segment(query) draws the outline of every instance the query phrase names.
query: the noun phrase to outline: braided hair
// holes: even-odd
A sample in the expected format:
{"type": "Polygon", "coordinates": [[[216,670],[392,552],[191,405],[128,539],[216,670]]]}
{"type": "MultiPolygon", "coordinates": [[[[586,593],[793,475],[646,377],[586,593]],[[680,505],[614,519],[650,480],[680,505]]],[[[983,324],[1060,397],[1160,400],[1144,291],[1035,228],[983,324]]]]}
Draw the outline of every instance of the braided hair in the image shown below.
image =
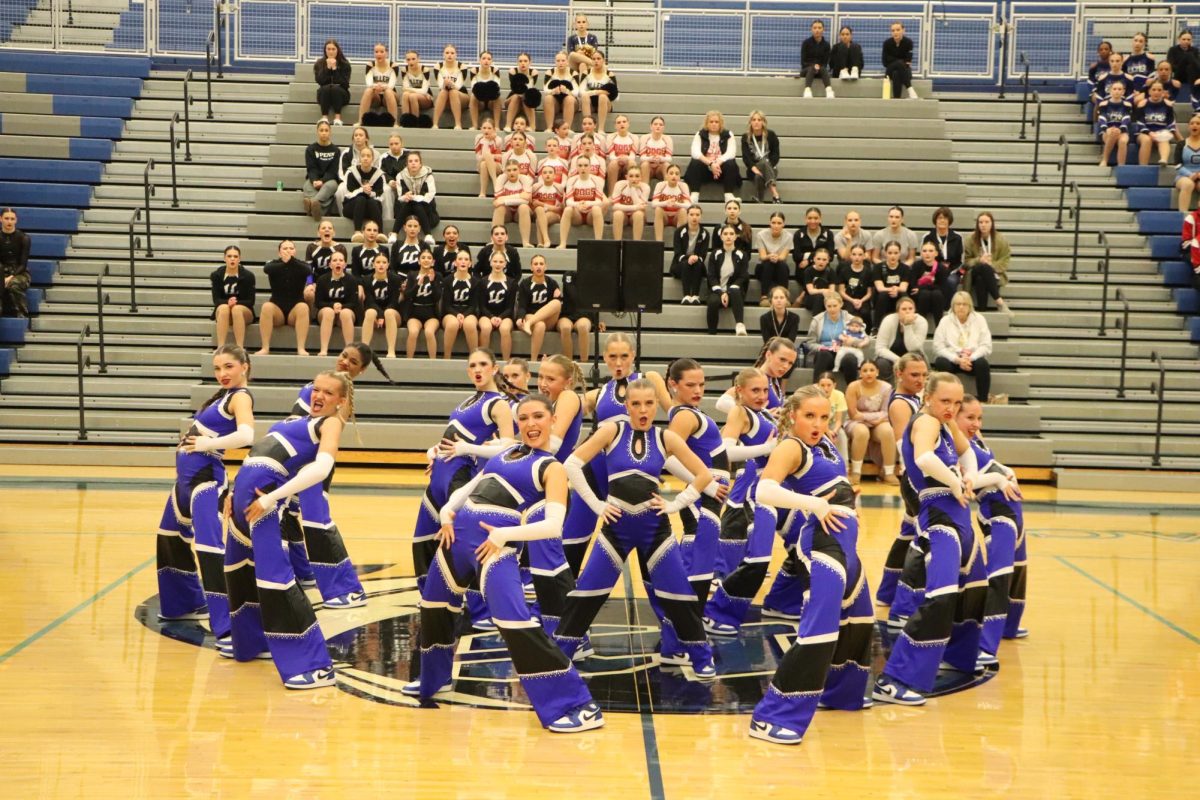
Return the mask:
{"type": "Polygon", "coordinates": [[[780,439],[791,436],[795,414],[808,399],[817,398],[828,401],[828,399],[817,385],[813,384],[799,388],[788,397],[781,409],[778,420],[778,434],[780,439]]]}
{"type": "Polygon", "coordinates": [[[372,364],[390,385],[397,385],[385,368],[381,360],[371,347],[365,343],[360,341],[356,341],[347,345],[348,348],[352,348],[357,351],[364,364],[372,364]]]}

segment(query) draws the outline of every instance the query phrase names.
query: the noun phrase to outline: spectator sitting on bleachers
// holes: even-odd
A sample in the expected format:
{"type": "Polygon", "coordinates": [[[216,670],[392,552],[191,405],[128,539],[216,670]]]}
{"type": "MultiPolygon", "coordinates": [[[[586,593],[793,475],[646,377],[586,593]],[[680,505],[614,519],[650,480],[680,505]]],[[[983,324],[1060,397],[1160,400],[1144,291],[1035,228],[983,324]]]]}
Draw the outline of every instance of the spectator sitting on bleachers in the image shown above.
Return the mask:
{"type": "Polygon", "coordinates": [[[1124,57],[1119,53],[1114,51],[1109,58],[1109,68],[1107,74],[1103,75],[1098,82],[1097,89],[1100,99],[1111,97],[1111,87],[1116,84],[1121,84],[1124,88],[1124,98],[1128,100],[1133,96],[1134,82],[1123,70],[1124,57]]]}
{"type": "Polygon", "coordinates": [[[801,284],[805,297],[804,305],[812,315],[819,314],[825,307],[825,301],[829,296],[837,294],[836,288],[838,279],[837,271],[831,264],[831,253],[822,247],[813,253],[808,267],[804,268],[801,284]]]}
{"type": "Polygon", "coordinates": [[[725,224],[720,229],[719,237],[720,247],[714,246],[709,255],[707,272],[709,292],[707,307],[707,326],[709,334],[715,335],[717,331],[721,308],[728,308],[733,315],[736,335],[741,336],[748,335],[744,323],[744,287],[749,282],[749,253],[738,246],[738,228],[730,224],[725,224]]]}
{"type": "Polygon", "coordinates": [[[937,250],[939,260],[949,268],[945,290],[950,294],[956,291],[960,281],[964,247],[961,235],[953,229],[954,215],[950,208],[943,206],[935,210],[932,217],[933,228],[924,236],[922,243],[933,243],[937,250]]]}
{"type": "Polygon", "coordinates": [[[604,54],[597,49],[592,56],[593,64],[590,70],[580,73],[577,90],[582,115],[595,115],[599,132],[604,132],[607,115],[618,97],[619,93],[616,76],[607,68],[604,54]]]}
{"type": "Polygon", "coordinates": [[[1163,85],[1165,91],[1166,99],[1175,102],[1178,96],[1181,86],[1181,82],[1174,78],[1170,63],[1164,59],[1157,63],[1156,70],[1149,82],[1156,81],[1163,85]]]}
{"type": "Polygon", "coordinates": [[[3,277],[3,285],[0,289],[0,316],[24,318],[28,316],[27,290],[30,284],[30,276],[28,265],[31,248],[30,236],[16,228],[18,219],[14,209],[6,207],[0,213],[0,273],[3,277]]]}
{"type": "Polygon", "coordinates": [[[834,372],[828,371],[819,375],[816,384],[830,401],[831,416],[829,422],[829,435],[834,441],[839,452],[845,460],[849,458],[848,442],[844,428],[848,408],[844,393],[836,388],[836,377],[834,372]]]}
{"type": "Polygon", "coordinates": [[[629,168],[637,164],[638,139],[629,133],[629,118],[623,114],[618,114],[615,119],[615,133],[608,138],[606,151],[607,167],[607,183],[608,195],[612,195],[618,182],[624,179],[629,168]]]}
{"type": "Polygon", "coordinates": [[[795,341],[798,335],[800,322],[799,316],[789,309],[791,301],[788,289],[784,286],[776,286],[770,290],[769,302],[770,306],[760,317],[760,333],[765,344],[775,338],[781,338],[791,341],[795,341]]]}
{"type": "Polygon", "coordinates": [[[320,344],[319,356],[326,356],[335,322],[340,324],[344,345],[354,341],[354,328],[363,321],[362,287],[358,279],[346,271],[346,259],[342,253],[334,253],[330,260],[330,271],[316,280],[316,304],[320,344]]]}
{"type": "Polygon", "coordinates": [[[537,129],[537,109],[541,104],[541,90],[535,87],[539,72],[531,67],[531,56],[526,52],[520,52],[517,58],[517,65],[508,71],[509,85],[505,130],[510,130],[518,114],[522,113],[532,129],[537,129]]]}
{"type": "Polygon", "coordinates": [[[471,94],[469,101],[472,128],[480,127],[480,112],[487,112],[493,125],[498,129],[500,128],[501,100],[500,72],[494,66],[493,57],[490,51],[485,50],[480,55],[480,65],[470,70],[471,94]]]}
{"type": "Polygon", "coordinates": [[[1146,165],[1150,163],[1152,144],[1157,146],[1160,166],[1168,166],[1171,149],[1171,144],[1180,137],[1176,126],[1173,105],[1167,98],[1163,85],[1156,81],[1151,83],[1145,97],[1135,104],[1135,115],[1138,119],[1139,164],[1146,165]]]}
{"type": "Polygon", "coordinates": [[[793,236],[793,260],[796,266],[795,279],[802,287],[796,299],[798,304],[804,294],[804,272],[810,266],[813,253],[819,249],[825,249],[832,254],[835,249],[835,240],[833,234],[823,226],[822,211],[816,206],[805,209],[805,224],[797,228],[793,236]]]}
{"type": "Polygon", "coordinates": [[[1102,79],[1107,76],[1108,71],[1109,59],[1113,51],[1110,41],[1103,40],[1098,44],[1096,53],[1098,58],[1089,66],[1087,81],[1089,88],[1089,98],[1093,107],[1101,101],[1099,85],[1102,79]]]}
{"type": "Polygon", "coordinates": [[[753,250],[754,240],[754,233],[752,227],[741,218],[742,205],[740,201],[735,198],[727,201],[725,205],[725,219],[712,227],[710,239],[714,247],[720,240],[721,229],[726,225],[734,227],[738,234],[735,244],[738,249],[743,251],[749,256],[753,250]]]}
{"type": "Polygon", "coordinates": [[[246,330],[254,319],[256,277],[247,269],[242,268],[240,262],[241,252],[239,247],[232,245],[224,249],[225,265],[211,272],[210,278],[214,308],[212,317],[215,321],[215,348],[225,346],[231,326],[233,331],[235,344],[239,347],[244,347],[246,330]]]}
{"type": "MultiPolygon", "coordinates": [[[[572,136],[570,152],[570,159],[573,160],[581,154],[585,137],[593,142],[594,153],[602,159],[607,155],[607,136],[597,127],[595,115],[585,114],[581,117],[581,131],[572,136]]],[[[603,177],[605,173],[599,172],[597,174],[603,177]]]]}
{"type": "Polygon", "coordinates": [[[593,57],[600,45],[596,36],[588,31],[588,19],[585,14],[577,13],[574,20],[575,32],[567,37],[565,46],[570,68],[576,72],[582,72],[589,71],[594,64],[593,57]]]}
{"type": "Polygon", "coordinates": [[[442,231],[443,241],[433,249],[435,260],[435,267],[440,276],[446,276],[453,272],[456,259],[459,252],[464,252],[470,255],[470,250],[468,246],[460,241],[460,231],[458,227],[452,224],[447,224],[442,231]]]}
{"type": "Polygon", "coordinates": [[[1176,145],[1174,161],[1177,165],[1175,185],[1178,191],[1178,211],[1186,214],[1190,208],[1191,198],[1197,183],[1200,182],[1200,115],[1193,115],[1188,124],[1188,136],[1176,145]]]}
{"type": "Polygon", "coordinates": [[[667,168],[671,165],[674,152],[673,138],[665,133],[665,121],[663,117],[655,115],[651,120],[649,133],[639,139],[638,156],[644,173],[643,177],[649,185],[654,180],[665,180],[667,168]]]}
{"type": "Polygon", "coordinates": [[[749,116],[747,132],[742,136],[741,149],[742,159],[747,169],[747,178],[753,180],[755,188],[754,202],[762,202],[765,191],[769,191],[776,205],[781,202],[777,186],[778,177],[777,168],[780,157],[779,139],[776,133],[768,128],[765,115],[760,111],[754,109],[749,116]]]}
{"type": "Polygon", "coordinates": [[[273,331],[275,327],[286,325],[294,327],[296,334],[296,351],[298,355],[308,355],[305,345],[312,311],[304,297],[305,290],[312,278],[312,270],[296,257],[296,245],[290,240],[282,240],[278,247],[278,258],[267,263],[263,268],[271,289],[269,298],[263,305],[259,322],[260,328],[261,348],[255,355],[268,355],[273,331]]]}
{"type": "Polygon", "coordinates": [[[567,53],[561,51],[555,55],[555,67],[543,76],[543,110],[545,125],[544,130],[548,133],[556,131],[561,121],[566,122],[569,128],[576,109],[577,80],[574,72],[569,65],[567,53]]]}
{"type": "Polygon", "coordinates": [[[604,158],[600,145],[591,133],[584,133],[578,139],[578,149],[571,158],[568,171],[568,184],[572,178],[579,175],[581,171],[585,171],[600,179],[602,188],[607,174],[607,164],[604,158]],[[586,160],[586,166],[581,166],[581,159],[586,160]]]}
{"type": "Polygon", "coordinates": [[[718,182],[723,185],[725,202],[736,199],[736,193],[741,182],[741,177],[736,161],[737,149],[733,134],[725,128],[724,119],[720,111],[712,110],[706,114],[703,128],[694,135],[690,149],[691,157],[684,179],[691,190],[691,203],[699,203],[699,191],[706,182],[718,182]]]}
{"type": "Polygon", "coordinates": [[[901,245],[895,241],[889,241],[883,247],[883,260],[874,265],[873,280],[875,291],[875,307],[874,320],[880,320],[888,314],[900,297],[907,296],[910,280],[910,268],[901,259],[901,245]]]}
{"type": "Polygon", "coordinates": [[[801,73],[805,82],[803,97],[810,100],[813,96],[812,87],[814,79],[819,81],[824,85],[826,98],[834,98],[834,93],[830,81],[830,68],[831,48],[829,43],[824,37],[824,23],[816,19],[810,25],[811,35],[801,44],[801,73]]]}
{"type": "Polygon", "coordinates": [[[570,159],[575,147],[575,142],[577,134],[572,131],[570,121],[563,119],[558,119],[554,124],[554,129],[553,134],[547,137],[547,147],[549,150],[549,142],[553,141],[558,143],[560,148],[560,157],[566,160],[570,159]]]}
{"type": "Polygon", "coordinates": [[[418,151],[414,150],[408,152],[406,168],[397,174],[396,179],[395,225],[393,234],[399,236],[399,220],[414,217],[418,220],[423,237],[430,248],[434,246],[432,231],[440,222],[436,202],[437,189],[433,171],[423,164],[422,154],[418,151]]]}
{"type": "Polygon", "coordinates": [[[540,253],[531,260],[531,274],[519,281],[515,308],[515,327],[530,336],[530,357],[539,360],[544,357],[543,344],[546,331],[556,329],[562,309],[562,292],[556,280],[546,274],[547,261],[540,253]]]}
{"type": "Polygon", "coordinates": [[[317,141],[308,146],[305,153],[306,177],[302,193],[304,210],[315,220],[319,220],[323,215],[330,216],[336,213],[336,194],[339,184],[338,176],[339,148],[332,143],[330,123],[323,119],[317,125],[317,141]]]}
{"type": "Polygon", "coordinates": [[[374,44],[374,61],[366,67],[364,74],[365,87],[361,97],[357,125],[361,126],[367,124],[367,115],[379,106],[383,106],[392,118],[394,124],[398,124],[399,117],[397,93],[397,76],[396,71],[389,57],[387,47],[382,43],[374,44]]]}
{"type": "Polygon", "coordinates": [[[792,232],[785,229],[786,219],[782,212],[773,212],[769,219],[769,227],[758,231],[754,243],[759,259],[755,268],[755,276],[759,283],[762,294],[759,304],[764,307],[770,304],[774,288],[781,287],[787,289],[790,276],[789,258],[794,245],[792,232]]]}
{"type": "Polygon", "coordinates": [[[1134,34],[1132,41],[1130,54],[1124,59],[1123,70],[1132,82],[1133,91],[1138,94],[1144,94],[1150,80],[1155,73],[1156,61],[1150,54],[1145,51],[1147,39],[1144,33],[1140,32],[1134,34]]]}
{"type": "Polygon", "coordinates": [[[1005,237],[997,230],[993,214],[985,211],[978,214],[974,231],[966,240],[964,250],[964,279],[960,287],[974,298],[974,307],[981,312],[988,310],[988,297],[994,299],[998,308],[1011,314],[1010,308],[1000,293],[1001,287],[1007,284],[1007,273],[1011,257],[1010,247],[1005,237]]]}
{"type": "Polygon", "coordinates": [[[362,241],[352,248],[348,263],[348,271],[363,282],[373,274],[375,258],[381,253],[390,258],[390,250],[386,238],[381,235],[378,225],[372,220],[364,222],[362,241]]]}
{"type": "Polygon", "coordinates": [[[875,363],[884,380],[890,380],[894,374],[896,364],[904,354],[911,352],[923,353],[924,343],[928,337],[929,327],[928,322],[924,317],[917,314],[916,304],[911,297],[901,297],[896,303],[894,312],[888,314],[880,321],[875,339],[875,363]]]}
{"type": "Polygon", "coordinates": [[[403,140],[399,133],[392,133],[388,139],[388,149],[377,163],[385,175],[386,183],[385,192],[383,200],[384,215],[385,219],[395,219],[396,191],[396,181],[398,173],[406,169],[408,152],[405,148],[403,140]]]}
{"type": "Polygon", "coordinates": [[[504,149],[506,153],[511,152],[515,146],[518,132],[524,138],[528,151],[536,157],[536,126],[532,126],[525,116],[518,116],[513,121],[511,126],[512,130],[504,139],[504,149]]]}
{"type": "Polygon", "coordinates": [[[836,280],[838,293],[843,299],[847,312],[863,318],[867,324],[868,330],[873,330],[878,319],[874,313],[874,276],[871,268],[866,262],[866,248],[860,244],[855,244],[850,249],[850,260],[840,266],[836,280]]]}
{"type": "MultiPolygon", "coordinates": [[[[553,246],[549,231],[550,225],[561,222],[565,202],[563,185],[556,180],[557,170],[549,158],[544,160],[539,178],[531,190],[531,207],[538,231],[538,247],[549,248],[553,246]]],[[[553,143],[554,152],[557,152],[557,143],[553,143]]]]}
{"type": "Polygon", "coordinates": [[[1109,97],[1098,104],[1096,111],[1097,125],[1097,138],[1103,145],[1103,152],[1098,166],[1107,167],[1114,148],[1117,150],[1117,166],[1126,164],[1132,108],[1130,103],[1125,99],[1125,85],[1120,82],[1112,82],[1109,86],[1109,97]]]}
{"type": "Polygon", "coordinates": [[[1197,92],[1195,85],[1200,79],[1200,53],[1193,46],[1193,35],[1188,29],[1182,29],[1178,36],[1177,44],[1169,48],[1166,59],[1171,65],[1174,76],[1184,86],[1188,87],[1194,106],[1197,92]]]}
{"type": "Polygon", "coordinates": [[[399,325],[401,321],[400,308],[404,280],[402,276],[390,270],[387,253],[378,253],[372,264],[372,270],[361,282],[365,291],[365,305],[362,328],[361,340],[370,347],[375,331],[380,328],[384,328],[387,348],[387,358],[395,358],[399,325]]]}
{"type": "Polygon", "coordinates": [[[861,46],[853,41],[853,29],[847,25],[843,25],[839,31],[839,42],[832,47],[830,58],[830,72],[835,75],[841,80],[858,80],[864,67],[864,58],[861,46]]]}
{"type": "Polygon", "coordinates": [[[407,273],[417,268],[419,255],[422,250],[431,249],[423,239],[420,222],[416,217],[410,216],[403,219],[402,227],[403,237],[392,243],[390,258],[391,265],[394,270],[403,274],[407,273]]]}
{"type": "Polygon", "coordinates": [[[636,165],[631,165],[626,172],[626,178],[617,183],[611,195],[610,203],[613,238],[618,241],[623,238],[626,219],[630,220],[632,241],[641,241],[643,237],[646,212],[648,208],[650,188],[642,179],[641,169],[636,165]]]}
{"type": "Polygon", "coordinates": [[[858,378],[847,385],[846,400],[849,419],[844,427],[849,441],[849,465],[848,476],[852,485],[858,486],[861,481],[862,465],[870,450],[873,459],[878,460],[882,467],[881,482],[894,486],[899,482],[894,473],[896,457],[896,435],[889,420],[888,407],[893,394],[891,385],[880,379],[878,368],[871,362],[865,362],[859,367],[858,378]]]}
{"type": "Polygon", "coordinates": [[[833,245],[840,264],[844,265],[850,262],[852,248],[856,245],[861,246],[865,253],[870,251],[871,234],[862,229],[860,213],[851,209],[845,214],[843,228],[833,236],[833,245]]]}
{"type": "Polygon", "coordinates": [[[692,204],[689,198],[689,186],[680,179],[681,170],[677,164],[669,164],[666,170],[666,178],[656,184],[651,196],[651,204],[655,209],[655,240],[661,242],[664,237],[665,226],[668,224],[674,227],[679,227],[685,218],[684,213],[692,204]]]}
{"type": "Polygon", "coordinates": [[[920,256],[911,269],[909,289],[909,294],[916,301],[918,312],[929,319],[932,325],[936,325],[946,310],[947,305],[949,266],[941,260],[937,246],[931,242],[926,242],[921,245],[920,256]]]}
{"type": "Polygon", "coordinates": [[[494,252],[491,258],[489,274],[481,281],[480,300],[480,328],[479,343],[481,347],[490,348],[492,332],[498,332],[500,339],[500,352],[503,360],[507,361],[512,356],[512,332],[515,322],[514,317],[517,292],[517,281],[509,275],[508,270],[512,263],[506,263],[502,252],[494,252]]]}
{"type": "Polygon", "coordinates": [[[495,124],[491,118],[484,120],[480,127],[480,133],[475,137],[474,146],[480,182],[480,188],[479,197],[486,197],[491,188],[500,174],[500,168],[504,155],[504,144],[497,132],[495,124]]]}
{"type": "Polygon", "coordinates": [[[478,325],[480,282],[471,275],[471,261],[469,255],[463,253],[456,259],[453,272],[443,280],[439,313],[443,330],[443,358],[451,359],[454,345],[460,330],[464,333],[469,352],[474,350],[478,345],[478,325]]]}
{"type": "Polygon", "coordinates": [[[328,120],[331,116],[334,125],[342,125],[341,110],[350,103],[351,65],[344,55],[339,43],[334,39],[327,39],[324,48],[324,57],[314,62],[314,77],[318,86],[317,97],[323,120],[328,120]]]}
{"type": "Polygon", "coordinates": [[[366,220],[373,220],[381,229],[383,224],[383,199],[386,179],[382,171],[375,164],[375,154],[371,148],[365,147],[360,151],[358,163],[346,172],[346,190],[343,202],[343,217],[352,220],[355,233],[351,241],[361,241],[363,225],[366,220]]]}
{"type": "Polygon", "coordinates": [[[532,197],[532,183],[529,177],[521,174],[518,163],[510,160],[505,167],[505,174],[497,180],[494,193],[492,224],[502,226],[509,222],[516,221],[522,238],[522,247],[533,247],[530,237],[532,229],[532,215],[530,205],[532,197]]]}
{"type": "Polygon", "coordinates": [[[493,253],[499,252],[503,255],[506,263],[505,270],[511,280],[515,282],[521,278],[522,268],[519,250],[508,244],[507,228],[503,225],[496,224],[491,227],[491,242],[480,249],[477,255],[473,271],[474,276],[481,279],[486,277],[491,270],[493,253]]]}
{"type": "MultiPolygon", "coordinates": [[[[372,147],[368,129],[360,125],[352,129],[352,140],[350,145],[341,149],[338,161],[338,186],[335,193],[336,202],[340,207],[344,202],[347,189],[345,184],[347,173],[359,162],[362,149],[372,147]]],[[[381,162],[376,153],[375,163],[381,162]]]]}
{"type": "Polygon", "coordinates": [[[903,24],[896,22],[890,26],[891,37],[884,41],[882,49],[882,60],[886,73],[886,78],[891,84],[891,98],[900,99],[903,91],[907,88],[907,96],[911,99],[919,99],[912,85],[913,41],[906,36],[903,24]]]}
{"type": "MultiPolygon", "coordinates": [[[[532,181],[537,175],[537,157],[528,145],[528,139],[525,133],[518,131],[511,134],[507,141],[508,146],[502,157],[501,171],[504,171],[509,163],[515,163],[521,175],[528,178],[532,181]]],[[[518,123],[523,122],[523,118],[518,118],[518,123]]]]}
{"type": "Polygon", "coordinates": [[[399,124],[406,127],[432,127],[434,121],[424,116],[423,112],[433,106],[432,87],[433,83],[431,71],[422,66],[418,52],[414,50],[408,50],[405,55],[405,67],[400,72],[395,85],[400,96],[400,113],[399,124]]]}
{"type": "Polygon", "coordinates": [[[443,51],[443,61],[438,63],[434,69],[433,83],[437,86],[438,91],[433,108],[433,126],[438,129],[442,116],[447,109],[451,112],[454,130],[461,130],[462,112],[469,102],[469,94],[467,90],[468,74],[467,68],[458,60],[456,47],[452,44],[447,44],[443,51]]]}
{"type": "Polygon", "coordinates": [[[1182,231],[1182,240],[1181,249],[1188,261],[1193,271],[1193,288],[1200,292],[1200,208],[1188,214],[1185,218],[1182,231]]]}
{"type": "Polygon", "coordinates": [[[548,166],[553,170],[553,182],[561,188],[564,184],[570,169],[568,162],[563,153],[563,149],[557,137],[551,137],[546,141],[547,156],[539,161],[536,170],[538,177],[542,174],[543,169],[548,166]]]}
{"type": "Polygon", "coordinates": [[[975,312],[970,295],[961,290],[952,297],[951,312],[942,317],[935,332],[933,341],[935,357],[933,366],[936,370],[962,374],[973,374],[976,381],[976,394],[982,402],[995,402],[990,393],[990,367],[988,359],[992,351],[992,338],[986,319],[980,314],[975,312]]]}
{"type": "Polygon", "coordinates": [[[674,235],[671,274],[681,280],[683,294],[680,305],[700,305],[701,301],[699,297],[707,269],[706,259],[712,242],[710,233],[702,227],[702,207],[697,205],[687,209],[685,224],[676,227],[674,235]]]}
{"type": "Polygon", "coordinates": [[[870,258],[877,263],[883,260],[883,248],[889,242],[897,242],[901,247],[901,261],[910,266],[914,263],[921,240],[915,233],[904,225],[904,210],[898,206],[892,206],[888,211],[886,227],[878,231],[872,236],[870,258]]]}
{"type": "Polygon", "coordinates": [[[340,252],[348,261],[348,251],[346,247],[334,240],[334,226],[332,220],[323,220],[318,224],[317,239],[306,246],[305,259],[312,273],[314,282],[309,284],[305,290],[304,299],[311,304],[315,301],[315,280],[328,272],[330,268],[330,258],[336,252],[340,252]]]}
{"type": "Polygon", "coordinates": [[[417,269],[408,273],[405,283],[401,314],[406,323],[408,333],[406,347],[407,358],[414,359],[419,337],[423,332],[429,359],[436,359],[438,355],[437,333],[440,322],[439,314],[443,281],[437,274],[432,253],[422,249],[417,260],[417,269]]]}
{"type": "Polygon", "coordinates": [[[580,156],[575,162],[577,173],[574,178],[569,178],[564,191],[564,210],[560,225],[560,238],[559,249],[566,249],[568,238],[572,227],[576,225],[586,225],[590,220],[595,240],[603,239],[604,215],[607,199],[604,193],[604,181],[589,170],[590,158],[586,154],[589,145],[586,139],[584,143],[585,154],[580,156]]]}
{"type": "MultiPolygon", "coordinates": [[[[813,368],[813,383],[820,373],[831,370],[840,372],[848,385],[857,376],[859,365],[865,357],[861,346],[848,344],[845,336],[850,317],[844,310],[841,297],[834,293],[816,296],[824,298],[823,310],[812,318],[807,336],[803,343],[805,352],[805,364],[813,368]],[[847,348],[847,354],[839,359],[840,350],[847,348]]],[[[859,345],[866,345],[865,331],[859,345]]]]}
{"type": "Polygon", "coordinates": [[[563,306],[557,326],[560,337],[562,354],[571,359],[573,353],[577,353],[579,362],[584,363],[588,361],[590,344],[589,337],[594,327],[603,333],[606,326],[598,321],[598,313],[586,309],[582,300],[578,296],[578,287],[575,272],[563,272],[561,283],[563,298],[563,306]],[[579,347],[574,346],[576,340],[579,347]]]}

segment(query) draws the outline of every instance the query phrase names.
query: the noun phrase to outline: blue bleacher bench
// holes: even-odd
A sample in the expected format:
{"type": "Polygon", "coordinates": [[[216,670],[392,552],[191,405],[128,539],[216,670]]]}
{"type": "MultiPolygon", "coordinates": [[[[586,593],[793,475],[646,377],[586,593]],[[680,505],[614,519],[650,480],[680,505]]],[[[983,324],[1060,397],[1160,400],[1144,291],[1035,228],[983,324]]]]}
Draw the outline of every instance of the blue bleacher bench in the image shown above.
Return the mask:
{"type": "Polygon", "coordinates": [[[1192,317],[1188,319],[1188,324],[1190,331],[1191,342],[1200,344],[1200,317],[1192,317]]]}
{"type": "Polygon", "coordinates": [[[1172,290],[1178,313],[1189,315],[1194,315],[1200,313],[1200,294],[1194,288],[1180,288],[1172,290]]]}
{"type": "Polygon", "coordinates": [[[1181,242],[1180,235],[1177,231],[1174,235],[1155,235],[1148,237],[1151,251],[1151,257],[1156,260],[1170,260],[1177,259],[1180,255],[1180,248],[1181,242]]]}
{"type": "Polygon", "coordinates": [[[35,314],[39,312],[42,303],[44,299],[44,292],[40,289],[31,287],[26,292],[27,306],[30,313],[35,314]]]}
{"type": "Polygon", "coordinates": [[[46,125],[47,133],[53,132],[97,139],[119,139],[123,136],[124,120],[118,118],[69,115],[55,116],[48,118],[25,114],[16,115],[0,114],[0,134],[7,133],[21,135],[30,133],[29,125],[31,121],[46,125]],[[44,119],[54,120],[54,125],[42,123],[44,119]]]}
{"type": "Polygon", "coordinates": [[[49,285],[53,283],[54,277],[57,270],[57,261],[30,258],[28,265],[31,279],[31,283],[35,285],[49,285]]]}
{"type": "Polygon", "coordinates": [[[143,79],[149,77],[151,64],[150,57],[121,55],[96,55],[53,53],[33,51],[7,50],[0,52],[0,71],[15,72],[36,72],[40,66],[46,72],[61,75],[93,76],[98,75],[143,79]]]}
{"type": "Polygon", "coordinates": [[[97,184],[101,182],[104,165],[98,161],[21,158],[11,158],[0,158],[0,180],[11,182],[24,182],[31,181],[39,183],[97,184]]]}
{"type": "Polygon", "coordinates": [[[28,328],[28,320],[19,318],[4,317],[0,317],[0,343],[9,344],[23,344],[25,339],[28,328]]]}
{"type": "Polygon", "coordinates": [[[54,114],[63,115],[73,115],[97,117],[107,117],[125,119],[132,117],[134,104],[134,100],[126,97],[89,97],[85,96],[56,94],[52,98],[54,114]]]}
{"type": "Polygon", "coordinates": [[[31,256],[44,259],[61,259],[65,257],[70,237],[62,234],[43,233],[31,236],[31,256]]]}
{"type": "Polygon", "coordinates": [[[1138,232],[1144,235],[1154,235],[1158,234],[1179,236],[1183,226],[1184,214],[1177,211],[1140,211],[1136,214],[1138,226],[1138,232]]]}
{"type": "Polygon", "coordinates": [[[1193,271],[1190,263],[1183,261],[1164,261],[1159,264],[1159,270],[1163,277],[1163,283],[1167,286],[1191,286],[1193,271]]]}
{"type": "MultiPolygon", "coordinates": [[[[35,235],[40,232],[59,233],[72,233],[77,231],[81,217],[81,212],[72,208],[41,208],[15,207],[21,229],[35,235]]],[[[0,192],[0,198],[5,196],[0,192]]]]}
{"type": "Polygon", "coordinates": [[[10,372],[11,366],[15,359],[15,351],[11,348],[0,348],[0,377],[7,376],[10,372]]]}
{"type": "MultiPolygon", "coordinates": [[[[1160,168],[1155,166],[1127,165],[1114,167],[1114,175],[1117,186],[1123,188],[1136,186],[1141,187],[1158,187],[1160,168]]],[[[1136,148],[1130,147],[1130,154],[1136,157],[1136,148]]],[[[1115,159],[1115,155],[1111,157],[1115,159]]]]}
{"type": "MultiPolygon", "coordinates": [[[[71,75],[49,74],[26,74],[26,92],[42,94],[78,94],[80,89],[85,88],[91,93],[103,97],[135,98],[141,95],[142,83],[141,78],[111,77],[106,75],[84,78],[71,75]]],[[[48,64],[47,69],[52,69],[48,64]]]]}
{"type": "Polygon", "coordinates": [[[1141,187],[1130,187],[1126,189],[1127,207],[1133,211],[1168,211],[1174,208],[1172,201],[1172,189],[1164,187],[1155,188],[1141,187]]]}
{"type": "MultiPolygon", "coordinates": [[[[92,189],[90,185],[51,184],[41,183],[16,183],[0,180],[0,204],[8,206],[25,206],[67,208],[87,208],[90,204],[92,189]]],[[[22,211],[18,211],[22,227],[30,227],[25,219],[22,211]]]]}

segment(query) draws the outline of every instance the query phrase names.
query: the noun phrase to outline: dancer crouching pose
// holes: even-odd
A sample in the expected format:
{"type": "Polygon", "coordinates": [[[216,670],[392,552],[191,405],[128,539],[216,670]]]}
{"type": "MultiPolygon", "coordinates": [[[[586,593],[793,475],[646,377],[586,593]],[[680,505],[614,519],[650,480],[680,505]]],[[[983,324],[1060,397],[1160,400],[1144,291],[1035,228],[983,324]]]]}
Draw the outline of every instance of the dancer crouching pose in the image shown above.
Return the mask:
{"type": "Polygon", "coordinates": [[[539,623],[532,618],[524,599],[518,564],[521,543],[560,537],[566,510],[567,478],[563,467],[546,448],[550,445],[554,416],[549,399],[536,394],[521,401],[516,413],[521,442],[492,457],[471,481],[454,492],[440,511],[439,547],[421,592],[421,678],[404,686],[403,693],[427,700],[452,689],[452,670],[455,645],[455,615],[461,611],[462,597],[472,576],[478,573],[488,607],[510,654],[513,665],[542,725],[553,732],[574,733],[603,726],[603,716],[569,659],[557,648],[539,623]],[[522,514],[540,503],[544,509],[541,521],[521,523],[522,514]]]}

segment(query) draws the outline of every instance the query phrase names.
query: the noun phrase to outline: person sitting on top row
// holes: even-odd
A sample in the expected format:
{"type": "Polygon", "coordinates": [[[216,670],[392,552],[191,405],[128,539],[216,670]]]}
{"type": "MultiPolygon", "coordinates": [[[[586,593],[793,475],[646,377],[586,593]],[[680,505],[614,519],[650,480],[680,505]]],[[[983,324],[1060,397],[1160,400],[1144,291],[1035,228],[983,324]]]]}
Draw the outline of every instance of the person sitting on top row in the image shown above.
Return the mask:
{"type": "Polygon", "coordinates": [[[802,43],[801,52],[801,67],[805,85],[803,97],[810,100],[813,96],[812,85],[814,79],[818,80],[825,86],[825,96],[831,99],[835,96],[829,78],[831,51],[830,44],[824,37],[824,23],[817,19],[811,25],[811,36],[802,43]]]}

